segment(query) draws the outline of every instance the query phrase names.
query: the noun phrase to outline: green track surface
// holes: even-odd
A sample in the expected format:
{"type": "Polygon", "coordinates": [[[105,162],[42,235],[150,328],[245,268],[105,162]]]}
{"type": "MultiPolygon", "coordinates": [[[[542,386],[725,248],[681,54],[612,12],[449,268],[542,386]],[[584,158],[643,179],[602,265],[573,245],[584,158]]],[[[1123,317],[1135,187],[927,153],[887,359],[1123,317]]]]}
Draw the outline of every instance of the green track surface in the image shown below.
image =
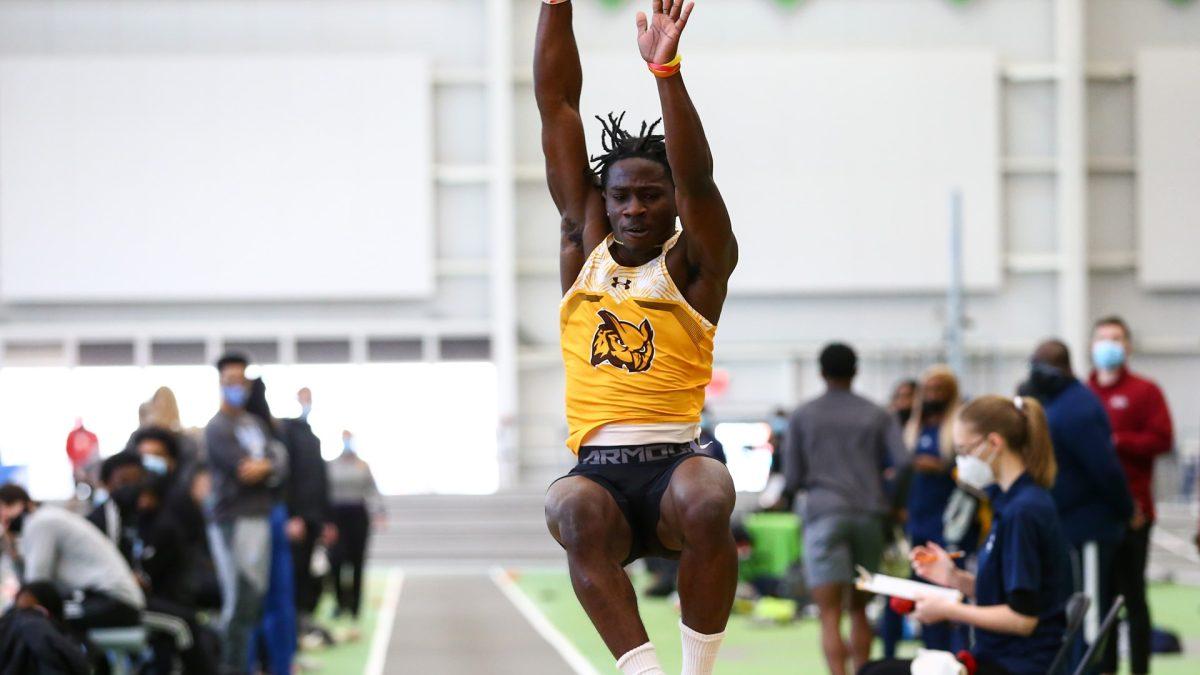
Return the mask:
{"type": "MultiPolygon", "coordinates": [[[[361,638],[353,642],[342,642],[330,648],[301,652],[301,657],[312,662],[320,668],[314,672],[341,675],[349,675],[363,672],[369,656],[371,642],[383,595],[389,570],[385,568],[369,568],[366,573],[363,603],[357,627],[361,634],[361,638]]],[[[334,603],[326,593],[316,613],[320,624],[339,637],[355,624],[347,619],[332,619],[334,603]]]]}
{"type": "MultiPolygon", "coordinates": [[[[721,675],[804,674],[826,672],[819,645],[819,631],[816,621],[808,619],[786,626],[760,625],[743,616],[735,616],[730,620],[717,672],[721,675]]],[[[613,659],[577,602],[566,573],[538,571],[520,574],[518,585],[548,618],[601,673],[616,673],[613,659]]],[[[1154,584],[1150,591],[1150,601],[1155,625],[1177,631],[1185,643],[1185,656],[1155,656],[1151,671],[1157,675],[1197,675],[1200,671],[1200,588],[1154,584]]],[[[668,601],[649,598],[639,598],[641,613],[666,673],[678,673],[680,669],[680,645],[677,613],[668,601]]],[[[916,647],[910,644],[902,647],[902,653],[912,654],[916,647]]]]}

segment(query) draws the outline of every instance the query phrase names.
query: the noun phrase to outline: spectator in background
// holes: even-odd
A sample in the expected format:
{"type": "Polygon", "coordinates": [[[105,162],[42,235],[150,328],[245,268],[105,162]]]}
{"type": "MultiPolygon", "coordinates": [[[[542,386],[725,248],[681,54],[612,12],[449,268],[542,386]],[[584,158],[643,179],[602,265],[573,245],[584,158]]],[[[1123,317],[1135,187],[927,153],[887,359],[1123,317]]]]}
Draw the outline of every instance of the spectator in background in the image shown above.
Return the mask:
{"type": "Polygon", "coordinates": [[[915,379],[907,378],[898,382],[893,389],[889,402],[888,410],[896,416],[901,427],[906,426],[911,416],[918,387],[918,383],[915,379]]]}
{"type": "Polygon", "coordinates": [[[193,568],[201,561],[193,557],[196,552],[189,545],[191,539],[204,534],[204,526],[176,518],[180,505],[174,496],[180,493],[166,475],[152,475],[142,486],[138,501],[138,515],[133,559],[128,562],[146,595],[146,604],[142,622],[149,632],[149,642],[153,656],[152,673],[173,673],[173,664],[178,657],[186,675],[204,675],[216,671],[216,654],[220,651],[218,638],[199,623],[196,606],[179,591],[192,583],[193,568]]]}
{"type": "MultiPolygon", "coordinates": [[[[285,500],[288,483],[291,479],[290,454],[284,444],[284,452],[288,455],[289,469],[287,478],[272,490],[273,503],[268,519],[270,538],[268,587],[263,599],[261,619],[252,643],[251,661],[260,665],[265,672],[288,673],[292,672],[297,640],[297,624],[291,546],[287,529],[289,517],[285,500]]],[[[266,385],[262,377],[250,381],[250,394],[246,407],[247,414],[258,417],[271,432],[278,443],[283,445],[282,422],[272,415],[266,396],[266,385]]]]}
{"type": "MultiPolygon", "coordinates": [[[[199,447],[200,431],[196,429],[185,430],[182,426],[179,409],[175,395],[169,387],[163,386],[157,389],[150,399],[143,403],[139,408],[139,430],[153,427],[165,430],[175,436],[176,458],[177,464],[187,464],[202,458],[199,447]]],[[[135,446],[136,430],[127,443],[127,447],[131,448],[135,446]]]]}
{"type": "Polygon", "coordinates": [[[331,576],[334,585],[338,615],[347,614],[357,621],[361,603],[363,570],[371,523],[371,515],[381,518],[384,512],[380,495],[368,464],[358,456],[353,435],[348,431],[343,431],[343,453],[327,463],[334,522],[338,534],[336,543],[330,552],[331,576]]]}
{"type": "MultiPolygon", "coordinates": [[[[1120,317],[1111,316],[1097,320],[1093,330],[1092,359],[1095,368],[1089,377],[1089,386],[1099,398],[1108,415],[1112,430],[1112,439],[1134,500],[1134,514],[1114,556],[1113,578],[1115,583],[1113,594],[1124,595],[1129,631],[1131,672],[1135,675],[1149,673],[1151,622],[1146,598],[1145,575],[1151,529],[1156,517],[1152,485],[1156,458],[1171,451],[1173,444],[1172,422],[1164,396],[1156,383],[1130,372],[1127,363],[1131,350],[1131,330],[1120,317]]],[[[1103,672],[1116,673],[1117,663],[1116,640],[1111,640],[1102,665],[1103,672]]]]}
{"type": "Polygon", "coordinates": [[[173,484],[181,462],[179,436],[175,433],[163,427],[149,426],[138,430],[131,436],[130,447],[136,452],[147,471],[153,475],[166,478],[168,482],[173,484]]]}
{"type": "Polygon", "coordinates": [[[283,420],[281,427],[285,445],[288,449],[290,470],[286,488],[286,501],[289,517],[286,528],[291,547],[295,603],[301,632],[307,632],[316,604],[316,590],[310,569],[314,549],[319,538],[333,539],[328,473],[321,451],[321,444],[307,420],[313,405],[311,389],[304,387],[296,393],[302,411],[298,418],[283,420]]]}
{"type": "Polygon", "coordinates": [[[42,675],[89,675],[91,671],[81,645],[64,634],[60,627],[63,617],[63,601],[53,585],[47,582],[32,582],[21,587],[16,596],[14,604],[0,619],[0,661],[4,673],[36,673],[42,675]]]}
{"type": "Polygon", "coordinates": [[[24,583],[47,581],[71,594],[65,613],[65,622],[82,642],[88,629],[137,626],[146,600],[127,563],[105,536],[84,518],[59,507],[35,503],[22,487],[10,483],[0,486],[0,521],[9,540],[14,542],[24,583]]]}
{"type": "MultiPolygon", "coordinates": [[[[1062,529],[1049,488],[1055,481],[1056,466],[1044,412],[1036,399],[983,396],[963,406],[954,430],[959,480],[977,490],[995,494],[996,518],[974,574],[958,568],[946,550],[934,543],[912,550],[912,565],[920,576],[936,584],[957,590],[972,602],[933,596],[918,597],[913,615],[924,623],[943,623],[949,620],[974,627],[973,672],[977,675],[1045,675],[1062,644],[1066,623],[1065,608],[1070,592],[1069,565],[1062,529]]],[[[914,669],[911,661],[873,662],[858,675],[907,675],[913,672],[956,672],[960,669],[914,669]]]]}
{"type": "Polygon", "coordinates": [[[862,667],[869,657],[873,634],[864,609],[870,596],[852,589],[858,565],[876,573],[881,563],[885,522],[888,505],[883,486],[883,471],[902,462],[905,454],[899,426],[889,412],[851,391],[857,369],[857,357],[853,350],[845,344],[832,344],[824,348],[819,357],[822,376],[827,385],[826,393],[800,407],[791,417],[786,435],[784,463],[789,492],[804,491],[804,563],[808,586],[820,610],[822,648],[831,674],[844,675],[847,657],[852,659],[855,669],[862,667]],[[849,602],[851,627],[849,650],[840,632],[843,604],[849,602]]]}
{"type": "MultiPolygon", "coordinates": [[[[947,365],[936,365],[925,371],[921,376],[910,418],[904,430],[904,442],[911,452],[911,477],[906,504],[906,534],[914,547],[934,543],[945,547],[943,519],[956,488],[953,476],[953,420],[960,403],[959,385],[955,374],[947,365]]],[[[926,648],[950,651],[953,646],[952,629],[948,623],[923,626],[922,638],[926,648]]]]}
{"type": "Polygon", "coordinates": [[[1071,548],[1076,591],[1084,591],[1093,599],[1090,622],[1094,630],[1111,605],[1111,570],[1116,547],[1123,537],[1126,524],[1133,515],[1133,504],[1112,443],[1112,435],[1105,410],[1094,394],[1073,375],[1068,347],[1060,340],[1048,340],[1039,345],[1031,357],[1029,378],[1020,386],[1020,394],[1038,399],[1045,409],[1059,472],[1051,492],[1071,548]],[[1098,569],[1098,578],[1083,579],[1084,569],[1098,569]]]}
{"type": "Polygon", "coordinates": [[[90,493],[90,483],[95,480],[95,465],[99,460],[99,446],[98,437],[92,432],[84,427],[83,420],[77,418],[73,429],[68,435],[66,443],[66,453],[71,464],[75,483],[77,497],[84,498],[90,493]]]}
{"type": "Polygon", "coordinates": [[[250,392],[246,371],[248,358],[238,355],[225,355],[216,364],[219,375],[221,398],[220,409],[205,428],[205,445],[211,466],[215,499],[213,514],[215,534],[210,539],[222,586],[223,606],[219,623],[223,637],[222,663],[227,672],[244,673],[249,666],[250,638],[259,622],[270,573],[271,536],[269,518],[275,499],[274,491],[286,476],[286,453],[263,421],[245,410],[250,392]]]}
{"type": "Polygon", "coordinates": [[[136,452],[123,451],[105,459],[100,468],[100,480],[107,497],[95,507],[87,517],[118,549],[127,560],[132,556],[132,538],[127,530],[136,527],[136,508],[140,487],[148,474],[136,452]]]}
{"type": "MultiPolygon", "coordinates": [[[[907,517],[906,505],[912,477],[912,464],[906,464],[885,474],[885,492],[889,500],[890,508],[890,521],[885,532],[885,551],[894,546],[898,546],[902,537],[899,532],[903,527],[907,517]]],[[[888,409],[896,418],[902,429],[906,425],[911,417],[918,386],[916,379],[906,378],[897,382],[892,391],[889,401],[888,409]]],[[[885,603],[880,618],[879,633],[883,646],[883,657],[889,659],[895,657],[898,645],[903,635],[903,617],[892,609],[891,604],[885,603]]]]}

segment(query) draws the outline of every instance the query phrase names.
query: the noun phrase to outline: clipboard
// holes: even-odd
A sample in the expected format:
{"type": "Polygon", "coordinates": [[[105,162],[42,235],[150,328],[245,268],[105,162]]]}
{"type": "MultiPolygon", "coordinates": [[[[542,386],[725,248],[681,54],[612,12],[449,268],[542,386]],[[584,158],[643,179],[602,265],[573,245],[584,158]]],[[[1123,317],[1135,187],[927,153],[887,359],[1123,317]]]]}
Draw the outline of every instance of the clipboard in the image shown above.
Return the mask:
{"type": "Polygon", "coordinates": [[[861,566],[857,566],[858,575],[855,584],[857,590],[915,601],[919,597],[939,596],[955,602],[961,602],[963,598],[962,593],[957,590],[922,582],[879,574],[873,574],[861,566]]]}

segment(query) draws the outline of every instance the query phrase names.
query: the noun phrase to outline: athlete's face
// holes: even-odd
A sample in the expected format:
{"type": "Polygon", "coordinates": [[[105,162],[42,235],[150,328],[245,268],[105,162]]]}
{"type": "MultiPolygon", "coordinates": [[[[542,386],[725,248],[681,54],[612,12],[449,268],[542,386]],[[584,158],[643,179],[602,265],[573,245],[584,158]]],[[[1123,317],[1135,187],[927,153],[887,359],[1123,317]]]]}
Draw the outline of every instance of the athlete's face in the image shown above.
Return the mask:
{"type": "Polygon", "coordinates": [[[609,169],[607,185],[604,194],[610,226],[616,240],[632,251],[648,250],[662,245],[674,234],[677,215],[675,200],[675,188],[664,167],[657,162],[642,158],[631,158],[618,161],[609,169]]]}

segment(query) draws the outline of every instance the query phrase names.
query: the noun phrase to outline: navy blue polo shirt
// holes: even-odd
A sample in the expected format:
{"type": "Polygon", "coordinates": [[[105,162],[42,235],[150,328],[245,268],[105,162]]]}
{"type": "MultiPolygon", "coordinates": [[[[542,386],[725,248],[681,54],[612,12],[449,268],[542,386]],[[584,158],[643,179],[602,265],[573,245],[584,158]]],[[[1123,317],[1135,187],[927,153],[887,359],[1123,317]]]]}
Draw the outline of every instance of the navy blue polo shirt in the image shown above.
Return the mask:
{"type": "Polygon", "coordinates": [[[1049,492],[1038,485],[1025,472],[1004,492],[997,491],[994,501],[995,517],[991,533],[979,556],[975,600],[978,607],[1008,604],[1013,593],[1025,592],[1036,596],[1038,623],[1033,634],[1027,637],[976,629],[975,657],[981,662],[989,662],[1002,667],[1015,675],[1044,675],[1061,646],[1065,627],[1065,606],[1072,589],[1066,539],[1063,535],[1055,504],[1049,492]]]}
{"type": "MultiPolygon", "coordinates": [[[[944,546],[943,533],[943,516],[951,495],[956,487],[950,473],[932,474],[914,471],[909,489],[907,504],[908,518],[906,529],[912,544],[919,545],[932,541],[944,546]]],[[[916,446],[913,450],[914,455],[926,455],[941,459],[940,444],[940,427],[936,425],[922,427],[916,446]]]]}

